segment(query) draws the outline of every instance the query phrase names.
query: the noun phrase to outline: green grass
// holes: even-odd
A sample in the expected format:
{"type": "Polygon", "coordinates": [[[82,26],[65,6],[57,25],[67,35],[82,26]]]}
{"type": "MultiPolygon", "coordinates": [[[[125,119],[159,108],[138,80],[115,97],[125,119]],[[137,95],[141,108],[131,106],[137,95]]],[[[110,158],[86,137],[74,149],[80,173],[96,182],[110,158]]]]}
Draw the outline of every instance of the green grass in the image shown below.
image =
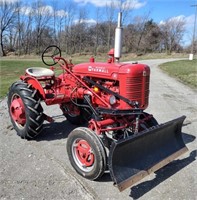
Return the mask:
{"type": "Polygon", "coordinates": [[[20,79],[20,76],[25,74],[25,72],[26,68],[31,67],[43,67],[44,65],[41,61],[35,60],[1,60],[0,63],[0,98],[1,98],[7,95],[8,91],[8,89],[12,83],[20,79]]]}
{"type": "Polygon", "coordinates": [[[188,85],[193,88],[197,88],[197,61],[195,58],[193,61],[187,60],[176,61],[165,63],[161,65],[160,64],[160,68],[170,75],[170,76],[178,78],[180,81],[187,85],[188,85]]]}

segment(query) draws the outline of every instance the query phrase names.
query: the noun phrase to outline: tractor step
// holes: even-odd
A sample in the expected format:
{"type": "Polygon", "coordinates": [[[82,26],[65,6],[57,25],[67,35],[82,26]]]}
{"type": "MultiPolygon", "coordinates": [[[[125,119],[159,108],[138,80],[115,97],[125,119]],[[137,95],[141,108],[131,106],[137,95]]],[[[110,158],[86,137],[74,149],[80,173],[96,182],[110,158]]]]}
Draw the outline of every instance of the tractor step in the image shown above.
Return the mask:
{"type": "Polygon", "coordinates": [[[173,120],[160,125],[155,126],[147,130],[138,133],[128,138],[118,142],[114,142],[110,150],[109,157],[109,167],[111,176],[114,183],[118,188],[121,191],[133,185],[151,173],[158,170],[172,161],[184,153],[188,150],[183,141],[181,131],[183,121],[187,117],[183,116],[173,120]]]}

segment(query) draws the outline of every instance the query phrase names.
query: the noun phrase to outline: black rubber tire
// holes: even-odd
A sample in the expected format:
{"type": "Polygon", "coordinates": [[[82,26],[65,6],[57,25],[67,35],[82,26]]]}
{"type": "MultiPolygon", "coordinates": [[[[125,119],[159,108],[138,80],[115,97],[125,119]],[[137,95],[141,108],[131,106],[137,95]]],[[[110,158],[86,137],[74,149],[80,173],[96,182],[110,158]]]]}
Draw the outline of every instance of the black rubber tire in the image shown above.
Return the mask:
{"type": "Polygon", "coordinates": [[[91,111],[85,110],[87,109],[79,108],[80,112],[80,114],[78,115],[72,115],[64,113],[64,109],[65,109],[64,105],[61,105],[60,107],[62,110],[64,115],[69,122],[74,125],[83,125],[87,123],[91,118],[92,114],[91,111]]]}
{"type": "Polygon", "coordinates": [[[105,171],[106,169],[107,161],[106,152],[104,146],[102,142],[96,134],[91,130],[87,128],[83,127],[80,127],[75,129],[69,134],[67,142],[67,151],[69,159],[71,164],[78,174],[90,180],[95,180],[101,177],[105,171]],[[77,141],[78,140],[83,140],[87,142],[90,146],[91,148],[91,152],[93,152],[94,156],[94,162],[91,167],[92,168],[88,171],[84,169],[86,168],[81,167],[80,168],[78,163],[77,165],[76,157],[73,152],[73,148],[75,148],[75,141],[77,141]]]}
{"type": "Polygon", "coordinates": [[[21,81],[19,81],[12,84],[9,90],[8,97],[8,107],[11,120],[12,123],[14,128],[19,136],[24,139],[31,139],[35,137],[39,134],[42,129],[43,121],[44,123],[43,109],[40,103],[41,99],[38,96],[37,91],[31,88],[31,86],[21,81]],[[23,126],[18,124],[17,123],[12,117],[11,110],[11,104],[14,97],[15,96],[17,96],[21,98],[25,108],[25,115],[26,121],[24,125],[23,126]]]}
{"type": "Polygon", "coordinates": [[[85,123],[85,119],[84,121],[83,116],[82,114],[75,116],[70,115],[68,114],[64,114],[64,115],[69,122],[74,125],[81,125],[85,123]]]}

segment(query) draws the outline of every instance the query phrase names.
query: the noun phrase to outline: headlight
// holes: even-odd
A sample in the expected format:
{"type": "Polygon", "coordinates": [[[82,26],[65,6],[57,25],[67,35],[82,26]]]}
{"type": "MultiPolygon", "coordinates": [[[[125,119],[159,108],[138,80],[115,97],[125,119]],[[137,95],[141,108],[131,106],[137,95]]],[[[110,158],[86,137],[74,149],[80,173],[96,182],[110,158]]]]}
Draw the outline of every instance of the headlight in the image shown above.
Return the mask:
{"type": "Polygon", "coordinates": [[[112,95],[111,97],[110,95],[109,102],[111,105],[112,105],[116,103],[116,97],[112,95]]]}

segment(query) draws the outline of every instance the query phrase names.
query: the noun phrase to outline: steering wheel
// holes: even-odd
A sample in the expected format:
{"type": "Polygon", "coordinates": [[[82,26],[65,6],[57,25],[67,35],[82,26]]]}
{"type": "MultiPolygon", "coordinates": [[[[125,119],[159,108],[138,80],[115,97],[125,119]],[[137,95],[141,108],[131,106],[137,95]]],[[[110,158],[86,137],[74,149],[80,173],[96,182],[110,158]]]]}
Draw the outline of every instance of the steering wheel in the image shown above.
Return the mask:
{"type": "Polygon", "coordinates": [[[49,46],[43,51],[42,56],[42,60],[44,64],[48,66],[52,66],[56,64],[58,63],[55,60],[55,59],[52,58],[57,57],[61,57],[61,52],[60,48],[55,45],[51,45],[49,46]],[[49,59],[50,57],[51,59],[49,59]]]}

